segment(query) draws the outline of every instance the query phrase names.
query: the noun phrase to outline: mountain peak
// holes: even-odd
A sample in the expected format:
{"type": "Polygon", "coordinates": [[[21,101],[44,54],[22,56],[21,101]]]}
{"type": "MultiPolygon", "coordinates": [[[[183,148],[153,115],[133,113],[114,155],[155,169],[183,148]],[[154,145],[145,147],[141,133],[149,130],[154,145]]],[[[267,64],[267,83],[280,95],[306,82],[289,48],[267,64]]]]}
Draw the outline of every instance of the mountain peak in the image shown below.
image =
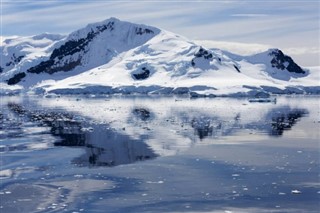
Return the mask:
{"type": "Polygon", "coordinates": [[[39,73],[43,72],[51,74],[60,71],[70,71],[77,68],[79,71],[96,67],[106,63],[112,59],[115,55],[143,44],[161,31],[157,28],[121,21],[113,17],[100,22],[89,24],[85,27],[70,34],[64,41],[59,43],[54,49],[48,60],[42,62],[36,66],[27,70],[27,72],[34,73],[39,73]],[[81,70],[81,67],[85,67],[85,69],[81,70]]]}
{"type": "Polygon", "coordinates": [[[161,31],[159,29],[154,27],[148,26],[141,24],[135,24],[130,22],[124,21],[122,21],[116,18],[112,17],[103,21],[89,24],[85,27],[71,33],[68,38],[71,39],[83,38],[87,36],[89,32],[90,33],[94,33],[98,34],[102,32],[107,31],[111,34],[116,35],[127,33],[126,31],[130,30],[135,32],[137,34],[135,35],[150,34],[157,34],[161,31]]]}
{"type": "Polygon", "coordinates": [[[252,56],[239,56],[227,53],[219,49],[209,49],[206,45],[200,46],[189,40],[172,33],[150,26],[122,21],[116,18],[112,17],[103,21],[90,24],[63,37],[57,35],[46,33],[31,37],[21,37],[1,46],[2,61],[0,65],[0,70],[2,81],[12,84],[18,84],[33,91],[61,93],[92,93],[99,92],[108,94],[119,93],[181,94],[185,93],[205,95],[213,94],[218,95],[230,93],[251,95],[256,92],[264,92],[263,86],[272,86],[295,85],[299,82],[303,82],[304,78],[311,76],[280,50],[275,48],[252,56]],[[257,85],[261,85],[260,89],[257,85]]]}
{"type": "Polygon", "coordinates": [[[272,57],[271,62],[272,67],[276,67],[277,69],[284,70],[286,69],[289,72],[293,73],[304,74],[306,73],[300,66],[295,63],[291,57],[284,54],[280,49],[274,48],[275,49],[270,49],[267,51],[269,56],[271,56],[272,57]]]}

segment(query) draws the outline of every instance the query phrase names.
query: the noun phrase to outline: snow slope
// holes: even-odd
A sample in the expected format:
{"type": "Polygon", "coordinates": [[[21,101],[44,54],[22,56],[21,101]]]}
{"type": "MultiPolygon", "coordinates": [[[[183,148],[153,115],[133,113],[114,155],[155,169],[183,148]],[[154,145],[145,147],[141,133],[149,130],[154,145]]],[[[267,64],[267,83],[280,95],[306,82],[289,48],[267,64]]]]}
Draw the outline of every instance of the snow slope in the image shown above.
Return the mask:
{"type": "Polygon", "coordinates": [[[40,35],[25,37],[19,37],[15,36],[11,37],[2,37],[0,49],[1,58],[0,65],[0,69],[2,73],[3,71],[2,77],[4,78],[13,74],[17,72],[22,71],[36,65],[41,58],[49,55],[52,51],[52,46],[60,40],[64,38],[64,36],[45,33],[40,35]]]}
{"type": "MultiPolygon", "coordinates": [[[[59,37],[41,51],[37,51],[38,55],[33,60],[30,53],[29,65],[18,61],[13,69],[8,68],[0,75],[3,81],[22,86],[27,91],[39,93],[75,94],[85,93],[124,94],[138,93],[143,94],[187,94],[193,96],[257,96],[263,93],[296,93],[300,94],[309,93],[320,94],[319,77],[319,68],[306,69],[302,68],[280,50],[272,49],[249,56],[241,56],[219,49],[203,47],[179,35],[152,27],[124,22],[114,18],[110,18],[102,22],[90,24],[84,28],[74,32],[66,37],[59,37]]],[[[8,46],[4,45],[3,50],[8,46]]]]}
{"type": "Polygon", "coordinates": [[[36,36],[20,37],[15,36],[9,37],[1,37],[0,56],[1,56],[0,65],[0,94],[15,94],[21,92],[23,89],[23,87],[19,85],[9,86],[5,81],[15,75],[29,68],[34,66],[45,57],[51,54],[53,45],[62,39],[66,36],[55,34],[44,33],[36,36]]]}

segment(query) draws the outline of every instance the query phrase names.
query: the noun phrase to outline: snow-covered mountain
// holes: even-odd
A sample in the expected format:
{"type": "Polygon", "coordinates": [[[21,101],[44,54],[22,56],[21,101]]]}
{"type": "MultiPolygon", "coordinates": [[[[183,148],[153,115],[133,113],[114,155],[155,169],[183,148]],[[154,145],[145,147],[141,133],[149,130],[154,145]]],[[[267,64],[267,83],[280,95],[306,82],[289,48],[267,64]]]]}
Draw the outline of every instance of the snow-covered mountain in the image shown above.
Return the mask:
{"type": "Polygon", "coordinates": [[[80,93],[129,94],[133,93],[154,94],[188,94],[194,96],[215,96],[219,95],[252,96],[263,93],[320,93],[318,69],[304,69],[294,62],[292,58],[286,55],[280,49],[272,49],[250,56],[242,56],[218,49],[206,48],[178,35],[153,27],[121,21],[115,18],[111,18],[102,22],[91,24],[66,36],[46,34],[29,37],[15,37],[4,40],[1,47],[1,87],[2,93],[12,88],[44,93],[76,94],[80,93]]]}
{"type": "Polygon", "coordinates": [[[45,33],[40,35],[25,37],[10,37],[3,39],[2,43],[0,47],[1,58],[0,65],[0,72],[2,73],[2,77],[10,76],[16,72],[21,72],[34,66],[41,60],[41,57],[45,57],[51,54],[53,49],[53,45],[60,40],[64,38],[64,36],[45,33]]]}

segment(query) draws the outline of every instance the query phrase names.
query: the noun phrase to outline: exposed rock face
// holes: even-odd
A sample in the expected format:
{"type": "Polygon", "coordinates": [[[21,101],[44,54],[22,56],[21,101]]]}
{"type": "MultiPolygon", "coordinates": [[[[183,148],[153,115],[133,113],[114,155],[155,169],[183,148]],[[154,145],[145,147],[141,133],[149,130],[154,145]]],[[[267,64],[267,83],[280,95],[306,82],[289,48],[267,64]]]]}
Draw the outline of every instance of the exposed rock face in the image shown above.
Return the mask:
{"type": "Polygon", "coordinates": [[[6,65],[8,67],[13,66],[19,63],[25,56],[24,55],[16,56],[13,52],[13,55],[11,57],[11,61],[7,62],[6,65]]]}
{"type": "Polygon", "coordinates": [[[240,69],[237,67],[239,66],[233,65],[237,72],[241,73],[240,69]]]}
{"type": "Polygon", "coordinates": [[[153,34],[155,33],[151,30],[149,29],[142,29],[140,26],[139,28],[135,28],[137,29],[135,30],[137,35],[149,34],[153,34]]]}
{"type": "Polygon", "coordinates": [[[209,64],[210,59],[211,61],[213,57],[212,53],[211,53],[207,50],[201,47],[200,47],[199,51],[194,54],[195,58],[193,60],[192,58],[191,64],[192,66],[196,66],[196,61],[199,61],[200,58],[207,60],[209,64]]]}
{"type": "MultiPolygon", "coordinates": [[[[128,22],[123,22],[115,18],[111,18],[102,22],[91,24],[83,28],[72,33],[67,37],[62,38],[52,35],[43,34],[38,36],[34,36],[26,39],[33,40],[49,39],[62,39],[54,43],[56,44],[46,51],[47,54],[37,58],[37,61],[24,67],[22,66],[19,67],[20,72],[22,71],[27,75],[30,73],[38,74],[43,73],[53,74],[59,72],[67,72],[71,71],[82,72],[107,63],[114,57],[123,52],[141,45],[153,37],[161,31],[159,29],[142,25],[133,24],[128,22]]],[[[4,62],[7,64],[1,64],[4,72],[5,71],[9,70],[21,61],[24,56],[16,56],[17,54],[12,56],[12,60],[4,62]]],[[[148,78],[152,72],[146,68],[140,73],[138,73],[133,76],[136,80],[142,80],[148,78]]],[[[19,76],[11,77],[10,83],[19,83],[24,76],[20,75],[19,76]]]]}
{"type": "Polygon", "coordinates": [[[199,50],[196,54],[195,52],[195,57],[202,57],[206,59],[210,59],[214,56],[212,54],[208,52],[209,51],[203,48],[201,46],[199,50]]]}
{"type": "Polygon", "coordinates": [[[274,49],[268,54],[271,56],[273,56],[271,63],[272,67],[275,67],[281,70],[283,70],[287,69],[287,71],[294,73],[298,73],[305,74],[305,71],[298,65],[292,60],[292,58],[286,55],[284,55],[282,51],[278,49],[274,49]]]}
{"type": "Polygon", "coordinates": [[[14,75],[13,77],[9,79],[7,83],[9,84],[7,85],[12,85],[16,84],[22,80],[26,75],[24,72],[23,73],[19,73],[14,75]]]}
{"type": "Polygon", "coordinates": [[[73,56],[78,53],[85,52],[85,47],[99,34],[108,29],[111,31],[114,29],[114,22],[112,21],[107,24],[108,25],[97,26],[96,29],[89,32],[85,38],[81,38],[76,40],[70,40],[58,48],[53,50],[49,60],[41,62],[40,64],[27,70],[27,72],[40,74],[38,73],[45,72],[51,74],[60,71],[69,71],[80,65],[81,65],[81,55],[83,54],[78,54],[78,56],[74,57],[70,60],[63,64],[59,64],[59,60],[60,60],[67,56],[73,56]]]}
{"type": "Polygon", "coordinates": [[[150,75],[150,69],[149,71],[146,67],[142,67],[142,71],[141,73],[133,74],[132,74],[134,78],[134,79],[139,80],[143,80],[147,79],[150,75]]]}
{"type": "Polygon", "coordinates": [[[121,21],[114,18],[110,18],[101,22],[90,24],[65,36],[42,34],[37,36],[19,37],[13,37],[2,42],[0,49],[1,58],[0,65],[1,94],[7,94],[7,91],[32,91],[38,94],[52,93],[63,94],[157,94],[188,95],[192,97],[239,96],[246,96],[253,97],[258,91],[273,94],[302,94],[312,92],[319,92],[318,88],[309,87],[317,84],[313,69],[302,69],[293,60],[278,49],[272,49],[249,56],[241,56],[215,48],[202,47],[197,43],[169,32],[163,31],[154,27],[121,21]],[[15,86],[9,86],[5,83],[12,85],[19,84],[15,86]]]}

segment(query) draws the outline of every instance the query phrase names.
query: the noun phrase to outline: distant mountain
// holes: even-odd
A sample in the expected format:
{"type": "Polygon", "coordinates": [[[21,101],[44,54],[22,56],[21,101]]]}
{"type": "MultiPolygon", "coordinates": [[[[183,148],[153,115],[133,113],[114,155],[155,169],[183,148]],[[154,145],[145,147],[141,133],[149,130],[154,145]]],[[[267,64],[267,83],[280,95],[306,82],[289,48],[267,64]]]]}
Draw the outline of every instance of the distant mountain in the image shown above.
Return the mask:
{"type": "Polygon", "coordinates": [[[66,36],[47,34],[28,37],[14,37],[5,39],[0,48],[1,59],[0,70],[2,90],[7,91],[19,87],[23,92],[77,94],[81,93],[128,94],[136,93],[149,94],[188,94],[192,96],[253,96],[263,93],[319,93],[319,76],[315,75],[316,71],[304,69],[294,62],[292,58],[286,55],[279,49],[272,49],[250,56],[240,56],[223,50],[206,48],[178,35],[153,27],[121,21],[115,18],[111,18],[102,22],[91,24],[66,36]],[[16,85],[11,87],[6,85],[16,85]]]}

